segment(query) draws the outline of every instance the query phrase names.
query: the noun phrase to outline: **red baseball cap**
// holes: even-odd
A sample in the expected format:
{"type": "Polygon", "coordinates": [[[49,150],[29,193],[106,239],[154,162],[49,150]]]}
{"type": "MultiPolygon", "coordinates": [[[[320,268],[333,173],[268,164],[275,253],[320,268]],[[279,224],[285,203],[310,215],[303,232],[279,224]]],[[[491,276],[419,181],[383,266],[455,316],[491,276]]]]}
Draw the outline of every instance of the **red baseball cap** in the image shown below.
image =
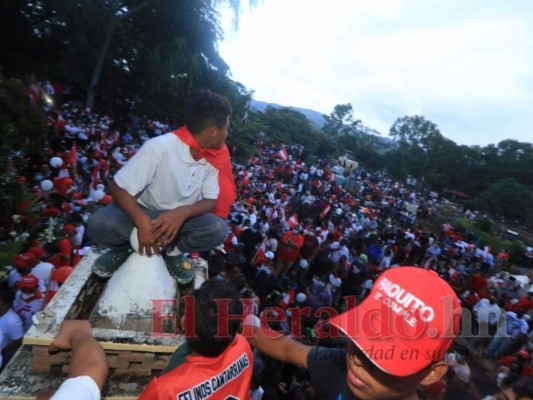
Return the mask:
{"type": "Polygon", "coordinates": [[[408,376],[421,371],[435,361],[442,360],[446,352],[459,332],[461,315],[461,306],[453,289],[433,271],[426,270],[416,267],[398,267],[386,271],[377,279],[369,296],[359,305],[331,319],[330,323],[348,336],[361,351],[379,368],[386,373],[396,376],[408,376]]]}
{"type": "Polygon", "coordinates": [[[30,274],[28,275],[23,276],[19,282],[18,287],[22,289],[23,288],[34,288],[38,286],[39,282],[38,278],[35,276],[30,274]]]}
{"type": "Polygon", "coordinates": [[[41,259],[44,253],[44,249],[41,247],[36,246],[31,248],[30,248],[28,252],[33,254],[34,256],[37,260],[41,259]]]}
{"type": "Polygon", "coordinates": [[[67,265],[65,266],[61,266],[57,268],[56,268],[52,271],[50,279],[56,282],[61,283],[65,282],[68,277],[73,271],[73,267],[67,265]]]}
{"type": "Polygon", "coordinates": [[[63,229],[65,233],[66,232],[72,232],[76,231],[76,227],[75,229],[74,225],[70,224],[66,224],[63,229]]]}
{"type": "Polygon", "coordinates": [[[34,265],[36,261],[36,258],[33,253],[27,252],[23,253],[22,253],[15,255],[12,259],[13,266],[14,265],[20,267],[29,267],[34,265]]]}

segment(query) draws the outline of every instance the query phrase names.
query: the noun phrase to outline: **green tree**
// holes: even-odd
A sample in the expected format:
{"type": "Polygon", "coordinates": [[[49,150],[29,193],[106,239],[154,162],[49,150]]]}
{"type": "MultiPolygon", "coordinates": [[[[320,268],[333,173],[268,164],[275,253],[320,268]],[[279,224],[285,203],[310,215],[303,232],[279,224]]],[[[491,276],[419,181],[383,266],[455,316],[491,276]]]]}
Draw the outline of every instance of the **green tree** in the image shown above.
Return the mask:
{"type": "MultiPolygon", "coordinates": [[[[26,152],[34,147],[39,142],[46,137],[46,128],[44,124],[44,115],[40,109],[30,104],[26,86],[20,80],[8,79],[0,73],[0,133],[0,157],[5,159],[11,151],[19,151],[26,152]]],[[[1,162],[2,167],[8,166],[5,162],[1,162]]]]}
{"type": "Polygon", "coordinates": [[[486,189],[481,192],[476,198],[479,205],[484,209],[499,215],[504,215],[514,219],[522,220],[526,219],[528,215],[528,211],[532,205],[533,195],[529,188],[521,184],[514,178],[505,178],[489,184],[486,189]]]}
{"type": "Polygon", "coordinates": [[[437,125],[421,116],[416,115],[414,116],[405,116],[397,119],[391,127],[389,134],[395,141],[405,144],[420,148],[426,152],[430,150],[433,143],[442,137],[437,125]]]}
{"type": "Polygon", "coordinates": [[[325,134],[331,136],[336,136],[348,134],[356,132],[362,125],[360,120],[355,120],[353,113],[353,109],[352,105],[348,103],[349,104],[342,104],[336,105],[333,111],[330,115],[323,115],[325,122],[322,129],[325,134]]]}
{"type": "MultiPolygon", "coordinates": [[[[231,94],[233,83],[229,77],[229,69],[218,53],[217,44],[222,36],[215,6],[225,2],[232,8],[237,20],[242,2],[238,0],[83,0],[74,2],[67,0],[20,0],[4,7],[7,17],[23,15],[17,31],[21,38],[29,42],[27,48],[32,50],[31,66],[24,69],[28,72],[35,72],[38,79],[48,78],[73,84],[86,91],[85,101],[87,106],[92,106],[96,100],[98,107],[127,108],[128,100],[137,99],[138,111],[159,111],[166,112],[173,107],[173,112],[166,115],[178,119],[182,113],[181,106],[191,91],[200,87],[223,88],[222,94],[231,94]]],[[[18,75],[21,62],[9,62],[10,75],[18,75]]],[[[2,54],[2,61],[19,57],[14,47],[12,54],[2,54]]],[[[0,41],[9,43],[13,37],[6,34],[0,41]]],[[[1,15],[0,21],[9,24],[1,15]]],[[[250,0],[248,4],[255,4],[256,0],[250,0]]]]}

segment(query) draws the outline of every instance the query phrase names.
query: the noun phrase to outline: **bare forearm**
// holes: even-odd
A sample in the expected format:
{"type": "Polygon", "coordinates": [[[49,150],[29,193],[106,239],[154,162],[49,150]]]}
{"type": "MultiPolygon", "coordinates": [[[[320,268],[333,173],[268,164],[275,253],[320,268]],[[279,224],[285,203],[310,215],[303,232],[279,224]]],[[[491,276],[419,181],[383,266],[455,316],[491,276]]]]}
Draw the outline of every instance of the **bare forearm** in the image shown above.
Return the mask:
{"type": "Polygon", "coordinates": [[[193,217],[198,216],[209,213],[211,213],[215,210],[216,200],[208,199],[204,199],[200,201],[190,205],[183,206],[177,207],[186,213],[186,219],[193,217]]]}
{"type": "Polygon", "coordinates": [[[311,347],[298,342],[291,338],[269,329],[265,327],[254,327],[254,335],[247,335],[247,339],[251,346],[255,347],[261,352],[273,358],[283,362],[290,363],[306,368],[307,366],[307,356],[311,348],[311,347]]]}
{"type": "Polygon", "coordinates": [[[73,337],[72,340],[72,356],[70,365],[69,376],[71,377],[84,376],[90,376],[96,383],[101,390],[108,375],[108,364],[105,353],[100,344],[96,341],[92,335],[88,334],[81,334],[73,337]]]}

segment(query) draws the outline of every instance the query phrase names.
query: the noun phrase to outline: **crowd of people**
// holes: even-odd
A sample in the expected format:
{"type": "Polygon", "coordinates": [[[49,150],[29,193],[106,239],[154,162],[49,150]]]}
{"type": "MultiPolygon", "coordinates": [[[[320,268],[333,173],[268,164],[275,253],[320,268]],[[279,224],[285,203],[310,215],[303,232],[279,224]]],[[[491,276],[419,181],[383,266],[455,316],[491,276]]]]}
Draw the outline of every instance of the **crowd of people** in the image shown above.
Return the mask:
{"type": "MultiPolygon", "coordinates": [[[[464,310],[461,344],[456,342],[444,359],[451,372],[426,387],[426,398],[441,398],[451,385],[463,385],[467,391],[471,380],[470,364],[481,358],[497,359],[500,366],[492,378],[502,390],[510,390],[520,378],[533,376],[533,347],[530,315],[533,307],[533,292],[499,276],[501,268],[508,265],[509,254],[504,250],[494,253],[490,248],[478,245],[476,236],[458,233],[448,222],[435,232],[426,223],[438,203],[444,201],[437,193],[390,179],[385,173],[365,170],[364,166],[325,158],[311,159],[300,145],[271,143],[258,135],[254,156],[245,164],[233,163],[237,198],[227,216],[227,236],[222,245],[209,250],[201,249],[202,257],[208,261],[210,280],[234,283],[243,297],[251,300],[253,314],[270,316],[269,328],[288,335],[294,333],[293,315],[297,309],[310,308],[311,313],[300,316],[299,334],[301,343],[331,346],[336,342],[322,335],[331,310],[342,313],[366,300],[383,274],[409,266],[434,271],[452,287],[464,310]],[[343,176],[341,185],[337,175],[340,170],[343,176]]],[[[0,299],[0,323],[4,367],[20,345],[22,337],[32,324],[32,316],[48,303],[91,246],[98,245],[86,233],[87,222],[95,212],[111,205],[115,197],[110,195],[110,181],[148,139],[160,137],[177,127],[131,115],[123,120],[110,113],[101,115],[66,102],[56,109],[48,108],[49,140],[31,155],[13,154],[9,161],[9,170],[37,199],[38,215],[13,214],[13,240],[24,241],[25,249],[14,256],[0,299]]],[[[309,374],[303,369],[282,363],[255,350],[252,399],[311,399],[315,396],[309,374]]],[[[533,248],[527,254],[533,256],[533,248]]]]}

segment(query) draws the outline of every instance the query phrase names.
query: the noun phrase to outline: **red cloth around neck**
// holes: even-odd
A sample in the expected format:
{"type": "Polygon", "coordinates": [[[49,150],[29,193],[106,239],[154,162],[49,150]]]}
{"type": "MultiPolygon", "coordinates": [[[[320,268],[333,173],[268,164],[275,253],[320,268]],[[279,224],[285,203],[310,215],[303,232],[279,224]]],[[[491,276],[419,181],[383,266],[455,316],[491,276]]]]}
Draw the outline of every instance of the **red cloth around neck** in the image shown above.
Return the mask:
{"type": "Polygon", "coordinates": [[[225,143],[220,149],[207,149],[201,148],[195,138],[190,132],[186,126],[184,126],[173,132],[179,139],[190,147],[198,152],[195,158],[197,160],[204,158],[212,165],[219,170],[219,196],[217,200],[214,213],[223,218],[227,217],[236,197],[236,193],[231,161],[229,151],[225,143]]]}

